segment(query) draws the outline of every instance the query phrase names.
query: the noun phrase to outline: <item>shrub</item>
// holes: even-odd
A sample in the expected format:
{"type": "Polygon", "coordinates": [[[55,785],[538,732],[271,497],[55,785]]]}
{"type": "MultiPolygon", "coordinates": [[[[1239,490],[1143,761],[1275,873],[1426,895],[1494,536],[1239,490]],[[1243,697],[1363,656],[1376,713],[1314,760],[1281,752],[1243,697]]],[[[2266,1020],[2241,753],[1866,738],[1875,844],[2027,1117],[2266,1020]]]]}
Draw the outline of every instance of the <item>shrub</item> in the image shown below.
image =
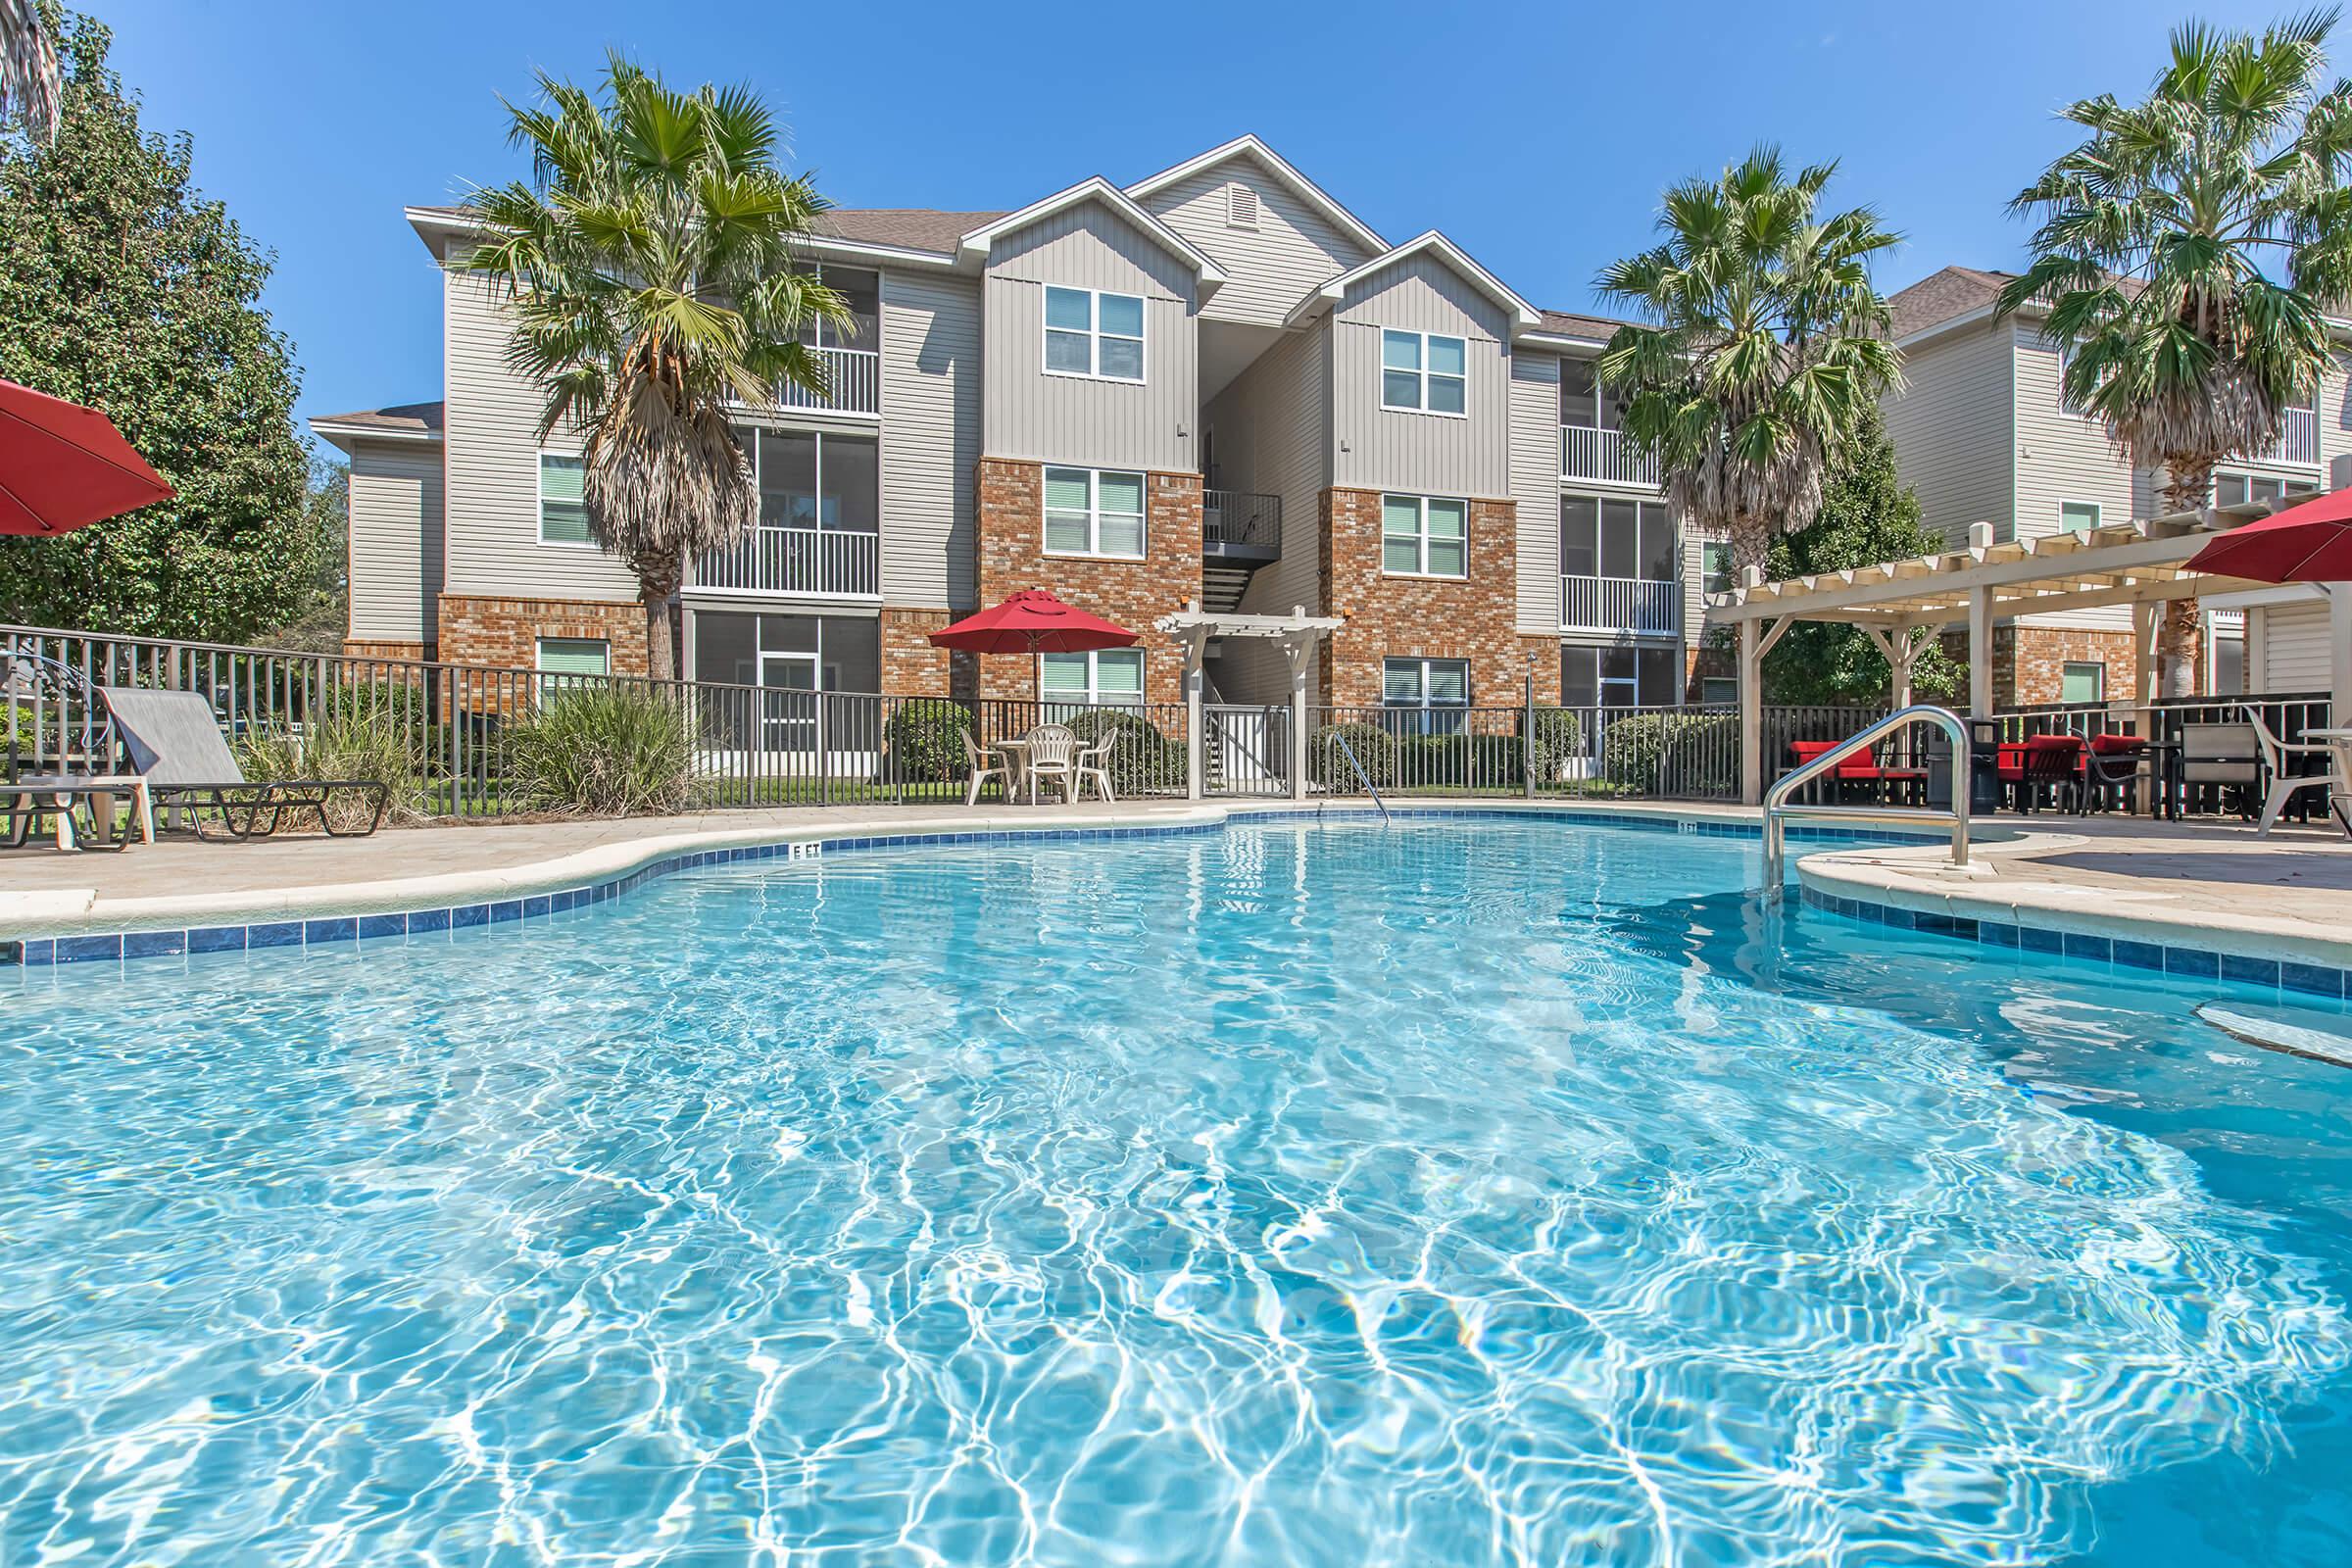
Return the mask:
{"type": "Polygon", "coordinates": [[[1583,738],[1577,713],[1567,709],[1540,709],[1535,710],[1532,731],[1527,738],[1535,774],[1539,786],[1560,781],[1565,775],[1570,762],[1584,756],[1583,738]]]}
{"type": "Polygon", "coordinates": [[[1107,765],[1115,790],[1122,794],[1185,787],[1187,764],[1186,747],[1168,737],[1139,713],[1112,708],[1094,708],[1074,715],[1065,722],[1083,749],[1095,746],[1107,735],[1113,740],[1107,765]]]}
{"type": "Polygon", "coordinates": [[[1600,758],[1601,776],[1611,785],[1639,794],[1714,795],[1737,790],[1740,763],[1737,714],[1718,712],[1672,712],[1648,711],[1605,719],[1600,758]]]}
{"type": "Polygon", "coordinates": [[[899,776],[909,782],[949,782],[964,780],[969,770],[960,736],[967,727],[977,731],[973,712],[967,705],[947,699],[917,697],[901,702],[886,720],[886,743],[899,776]]]}
{"type": "MultiPolygon", "coordinates": [[[[337,700],[318,705],[303,725],[250,731],[235,742],[238,760],[247,777],[256,780],[379,780],[388,786],[386,820],[412,820],[422,813],[425,734],[420,710],[414,721],[386,703],[337,700]]],[[[370,805],[359,792],[336,792],[323,811],[337,830],[365,828],[373,816],[370,805]]]]}
{"type": "Polygon", "coordinates": [[[682,809],[692,803],[696,778],[694,746],[685,714],[661,693],[629,686],[584,686],[551,697],[533,714],[508,727],[504,739],[511,778],[535,809],[593,815],[658,814],[682,809]]]}
{"type": "Polygon", "coordinates": [[[1334,740],[1344,740],[1375,788],[1392,787],[1396,780],[1399,750],[1396,738],[1379,725],[1360,721],[1319,726],[1310,737],[1309,764],[1312,780],[1327,789],[1348,791],[1362,786],[1334,740]]]}

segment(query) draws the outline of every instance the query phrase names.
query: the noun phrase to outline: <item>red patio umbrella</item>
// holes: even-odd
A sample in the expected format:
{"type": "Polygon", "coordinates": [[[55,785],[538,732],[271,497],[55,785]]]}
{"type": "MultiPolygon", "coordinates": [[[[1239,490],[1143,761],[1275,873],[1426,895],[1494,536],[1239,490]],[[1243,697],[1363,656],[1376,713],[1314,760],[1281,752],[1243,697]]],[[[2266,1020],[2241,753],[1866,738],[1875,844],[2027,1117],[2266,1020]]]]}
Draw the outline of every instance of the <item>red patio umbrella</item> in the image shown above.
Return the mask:
{"type": "Polygon", "coordinates": [[[104,414],[0,379],[0,534],[42,536],[64,533],[172,497],[175,491],[128,445],[104,414]]]}
{"type": "Polygon", "coordinates": [[[1001,604],[967,617],[929,635],[934,646],[966,652],[1029,654],[1077,652],[1132,646],[1138,635],[1062,602],[1049,590],[1034,589],[1015,592],[1001,604]]]}
{"type": "Polygon", "coordinates": [[[2189,569],[2264,582],[2352,582],[2352,490],[2339,490],[2307,501],[2261,520],[2238,526],[2216,536],[2185,564],[2189,569]]]}

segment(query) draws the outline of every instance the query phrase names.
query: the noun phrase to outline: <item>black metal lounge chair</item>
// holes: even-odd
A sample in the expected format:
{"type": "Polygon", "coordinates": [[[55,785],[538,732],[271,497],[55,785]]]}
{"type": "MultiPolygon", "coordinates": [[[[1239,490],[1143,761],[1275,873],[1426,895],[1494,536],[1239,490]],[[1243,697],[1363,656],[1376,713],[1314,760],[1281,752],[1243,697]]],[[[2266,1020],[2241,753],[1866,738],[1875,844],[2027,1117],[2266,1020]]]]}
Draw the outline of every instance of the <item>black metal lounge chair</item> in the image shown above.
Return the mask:
{"type": "Polygon", "coordinates": [[[223,737],[208,700],[196,692],[109,687],[102,689],[117,733],[148,784],[155,810],[187,809],[201,834],[204,814],[214,813],[230,836],[241,840],[274,833],[285,811],[316,810],[322,829],[331,836],[368,836],[379,828],[388,806],[389,786],[381,780],[248,780],[223,737]],[[327,807],[344,793],[360,795],[368,817],[366,828],[338,828],[327,807]]]}

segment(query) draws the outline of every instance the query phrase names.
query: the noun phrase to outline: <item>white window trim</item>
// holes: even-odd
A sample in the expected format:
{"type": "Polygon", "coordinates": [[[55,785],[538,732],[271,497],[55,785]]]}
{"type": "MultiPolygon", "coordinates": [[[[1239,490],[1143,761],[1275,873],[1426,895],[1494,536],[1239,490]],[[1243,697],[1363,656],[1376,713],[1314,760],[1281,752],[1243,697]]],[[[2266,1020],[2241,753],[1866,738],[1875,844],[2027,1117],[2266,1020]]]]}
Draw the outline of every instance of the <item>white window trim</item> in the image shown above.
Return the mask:
{"type": "Polygon", "coordinates": [[[1470,504],[1466,498],[1446,496],[1428,496],[1384,492],[1381,497],[1380,541],[1380,575],[1384,577],[1421,579],[1445,582],[1465,582],[1469,579],[1471,557],[1470,504]],[[1458,503],[1463,509],[1463,570],[1459,573],[1441,573],[1428,570],[1430,536],[1428,529],[1428,509],[1431,502],[1440,500],[1458,503]],[[1386,546],[1390,536],[1386,525],[1389,503],[1393,501],[1410,501],[1415,503],[1417,558],[1421,569],[1410,571],[1392,570],[1387,564],[1386,546]]]}
{"type": "Polygon", "coordinates": [[[1474,707],[1471,683],[1471,661],[1464,658],[1426,658],[1414,656],[1384,657],[1382,662],[1383,684],[1382,708],[1399,711],[1455,711],[1474,707]],[[1440,664],[1462,666],[1464,696],[1461,702],[1438,702],[1431,697],[1430,668],[1440,664]],[[1387,696],[1387,672],[1391,665],[1416,665],[1419,672],[1419,700],[1412,703],[1394,702],[1387,696]]]}
{"type": "Polygon", "coordinates": [[[1041,653],[1035,656],[1035,689],[1039,703],[1140,710],[1148,706],[1148,653],[1142,649],[1108,649],[1052,655],[1041,653]],[[1121,657],[1134,656],[1137,666],[1137,690],[1132,700],[1124,694],[1105,699],[1102,694],[1099,677],[1100,662],[1104,653],[1121,657]],[[1086,659],[1086,685],[1083,696],[1066,692],[1048,692],[1044,680],[1045,662],[1051,657],[1086,659]]]}
{"type": "Polygon", "coordinates": [[[534,522],[537,542],[542,547],[595,552],[601,549],[594,540],[592,528],[590,538],[578,541],[551,539],[545,533],[547,497],[544,486],[546,469],[543,459],[550,457],[564,459],[584,464],[580,454],[540,447],[533,453],[534,484],[537,499],[534,522]]]}
{"type": "Polygon", "coordinates": [[[2076,531],[2065,522],[2068,508],[2088,509],[2092,518],[2087,531],[2095,531],[2103,525],[2103,504],[2062,498],[2058,505],[2058,517],[2062,534],[2076,531]]]}
{"type": "Polygon", "coordinates": [[[1466,336],[1383,327],[1378,368],[1380,376],[1379,407],[1383,413],[1418,414],[1427,416],[1454,419],[1469,418],[1469,340],[1466,336]],[[1428,386],[1434,372],[1430,368],[1429,343],[1435,337],[1462,344],[1463,373],[1458,377],[1446,377],[1461,380],[1463,387],[1463,409],[1459,412],[1439,411],[1428,407],[1428,386]],[[1391,404],[1386,399],[1386,376],[1395,372],[1386,363],[1386,338],[1391,335],[1412,337],[1420,341],[1419,368],[1417,371],[1419,405],[1410,407],[1391,404]]]}
{"type": "Polygon", "coordinates": [[[1149,514],[1149,473],[1134,470],[1087,468],[1071,465],[1051,464],[1041,469],[1040,546],[1043,556],[1058,559],[1138,562],[1148,560],[1150,537],[1149,514]],[[1053,510],[1045,492],[1046,475],[1055,471],[1086,473],[1088,483],[1087,523],[1090,548],[1082,551],[1055,549],[1050,543],[1049,514],[1053,510]],[[1101,550],[1101,480],[1106,474],[1136,478],[1144,510],[1138,516],[1142,549],[1133,555],[1101,550]]]}
{"type": "Polygon", "coordinates": [[[1047,376],[1099,381],[1124,386],[1143,386],[1149,381],[1151,361],[1148,297],[1113,291],[1050,284],[1041,288],[1083,294],[1088,298],[1089,323],[1085,333],[1088,340],[1090,370],[1082,371],[1053,368],[1047,351],[1052,332],[1073,332],[1077,329],[1053,327],[1045,303],[1051,292],[1040,296],[1041,313],[1040,363],[1047,376]],[[1140,373],[1133,377],[1102,374],[1100,370],[1102,340],[1106,336],[1128,342],[1127,334],[1105,334],[1101,327],[1100,300],[1105,295],[1137,301],[1141,335],[1133,339],[1139,346],[1140,373]]]}
{"type": "Polygon", "coordinates": [[[2107,701],[2107,666],[2104,661],[2070,661],[2061,662],[2061,691],[2060,702],[2101,703],[2107,701]],[[2097,690],[2091,697],[2081,699],[2069,699],[2063,694],[2067,672],[2075,667],[2098,670],[2097,690]]]}

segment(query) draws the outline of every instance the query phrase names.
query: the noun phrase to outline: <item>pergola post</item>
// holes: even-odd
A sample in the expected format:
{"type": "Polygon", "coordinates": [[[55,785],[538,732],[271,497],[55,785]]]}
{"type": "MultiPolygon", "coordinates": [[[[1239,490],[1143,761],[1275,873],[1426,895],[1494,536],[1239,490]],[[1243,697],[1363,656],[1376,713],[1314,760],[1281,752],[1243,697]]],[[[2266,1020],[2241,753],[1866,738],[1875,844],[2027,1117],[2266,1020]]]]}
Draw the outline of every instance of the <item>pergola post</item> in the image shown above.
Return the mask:
{"type": "MultiPolygon", "coordinates": [[[[1204,798],[1206,745],[1203,697],[1206,627],[1195,625],[1186,629],[1184,640],[1185,657],[1184,691],[1187,710],[1188,753],[1187,800],[1197,802],[1204,798]]],[[[1200,608],[1197,600],[1188,607],[1197,614],[1200,608]]]]}
{"type": "Polygon", "coordinates": [[[1993,624],[1993,597],[1990,588],[1981,586],[1970,589],[1968,629],[1971,712],[1976,718],[1990,718],[1993,707],[1992,661],[1993,624]]]}
{"type": "MultiPolygon", "coordinates": [[[[1741,796],[1743,804],[1753,806],[1762,804],[1764,781],[1761,662],[1791,622],[1791,617],[1783,616],[1767,626],[1755,617],[1740,621],[1740,660],[1739,682],[1741,752],[1741,796]]],[[[1756,569],[1749,567],[1749,576],[1757,576],[1756,569]]]]}
{"type": "MultiPolygon", "coordinates": [[[[1291,707],[1289,759],[1291,800],[1301,802],[1306,799],[1309,747],[1309,678],[1317,634],[1301,632],[1288,635],[1284,642],[1289,666],[1291,707]]],[[[1293,616],[1304,617],[1303,607],[1294,607],[1293,616]]]]}

